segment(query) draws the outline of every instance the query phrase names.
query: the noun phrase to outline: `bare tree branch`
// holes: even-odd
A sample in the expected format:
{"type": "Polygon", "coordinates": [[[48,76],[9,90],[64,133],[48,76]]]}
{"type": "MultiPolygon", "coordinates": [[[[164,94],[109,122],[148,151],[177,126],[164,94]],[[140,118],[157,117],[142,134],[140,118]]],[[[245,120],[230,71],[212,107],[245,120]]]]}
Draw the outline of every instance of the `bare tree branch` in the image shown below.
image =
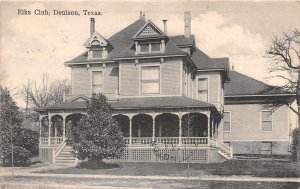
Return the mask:
{"type": "Polygon", "coordinates": [[[21,91],[22,97],[23,95],[24,100],[29,102],[31,106],[36,107],[40,107],[62,102],[64,94],[69,94],[71,91],[71,86],[70,81],[66,79],[60,80],[54,80],[47,74],[43,74],[38,85],[36,80],[32,81],[28,81],[28,83],[27,84],[23,84],[21,91]]]}

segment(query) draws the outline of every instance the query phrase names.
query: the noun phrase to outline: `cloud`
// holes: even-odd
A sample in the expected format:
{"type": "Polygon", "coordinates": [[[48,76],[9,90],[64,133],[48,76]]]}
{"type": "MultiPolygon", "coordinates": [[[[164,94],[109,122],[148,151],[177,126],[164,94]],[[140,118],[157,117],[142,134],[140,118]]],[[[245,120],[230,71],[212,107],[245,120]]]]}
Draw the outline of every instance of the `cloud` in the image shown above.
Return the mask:
{"type": "Polygon", "coordinates": [[[234,65],[235,69],[236,70],[260,80],[264,80],[266,75],[267,65],[268,67],[267,61],[264,57],[266,43],[259,34],[253,33],[245,28],[239,25],[227,23],[222,15],[221,15],[216,12],[208,12],[200,15],[192,20],[192,33],[195,33],[197,46],[205,52],[211,57],[229,57],[231,65],[234,65]]]}

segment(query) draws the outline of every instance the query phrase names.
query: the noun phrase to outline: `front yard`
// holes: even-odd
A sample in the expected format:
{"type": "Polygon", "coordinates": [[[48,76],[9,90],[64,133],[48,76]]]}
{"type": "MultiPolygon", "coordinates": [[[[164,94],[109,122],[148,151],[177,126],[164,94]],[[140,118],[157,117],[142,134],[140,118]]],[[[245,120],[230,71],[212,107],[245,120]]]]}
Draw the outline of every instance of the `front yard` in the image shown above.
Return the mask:
{"type": "Polygon", "coordinates": [[[125,175],[148,176],[156,175],[169,176],[185,176],[189,173],[190,176],[213,175],[225,176],[238,175],[243,175],[259,177],[291,177],[296,178],[300,177],[300,167],[299,163],[295,163],[282,161],[268,160],[231,160],[222,163],[200,164],[190,164],[189,169],[187,164],[179,163],[106,163],[99,166],[95,164],[91,164],[85,165],[81,167],[72,167],[54,170],[42,171],[42,173],[69,174],[83,174],[116,175],[125,175]]]}

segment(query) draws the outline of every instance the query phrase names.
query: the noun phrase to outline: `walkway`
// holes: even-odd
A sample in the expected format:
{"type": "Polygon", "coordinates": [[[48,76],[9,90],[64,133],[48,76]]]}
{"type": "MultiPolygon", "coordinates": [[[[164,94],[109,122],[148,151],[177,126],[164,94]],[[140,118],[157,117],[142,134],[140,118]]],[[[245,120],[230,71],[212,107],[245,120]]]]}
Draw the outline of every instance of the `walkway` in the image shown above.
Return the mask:
{"type": "MultiPolygon", "coordinates": [[[[34,168],[15,168],[14,172],[14,176],[31,177],[53,177],[76,178],[80,178],[103,179],[137,179],[146,180],[144,179],[151,180],[187,180],[187,177],[177,176],[138,176],[116,175],[101,175],[79,174],[61,174],[39,173],[32,173],[38,171],[56,169],[66,168],[67,166],[48,165],[34,168]]],[[[189,180],[210,181],[242,181],[263,182],[295,182],[300,183],[300,178],[274,178],[262,177],[240,176],[228,176],[206,175],[202,175],[198,177],[192,176],[194,177],[189,177],[189,180]]],[[[7,176],[12,176],[11,168],[5,167],[0,167],[0,177],[7,176]]]]}

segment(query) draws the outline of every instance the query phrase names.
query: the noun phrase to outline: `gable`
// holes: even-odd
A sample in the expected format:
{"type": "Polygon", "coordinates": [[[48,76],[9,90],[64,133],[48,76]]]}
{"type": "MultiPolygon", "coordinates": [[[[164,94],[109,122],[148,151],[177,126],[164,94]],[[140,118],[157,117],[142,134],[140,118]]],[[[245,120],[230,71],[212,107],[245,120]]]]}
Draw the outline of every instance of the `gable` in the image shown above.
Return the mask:
{"type": "Polygon", "coordinates": [[[94,32],[94,34],[90,36],[90,37],[83,45],[87,47],[91,47],[89,46],[94,45],[107,46],[108,45],[108,41],[97,32],[94,32]]]}
{"type": "Polygon", "coordinates": [[[149,20],[150,21],[147,21],[145,25],[133,36],[133,38],[137,38],[154,37],[165,37],[166,35],[153,23],[149,20]]]}

